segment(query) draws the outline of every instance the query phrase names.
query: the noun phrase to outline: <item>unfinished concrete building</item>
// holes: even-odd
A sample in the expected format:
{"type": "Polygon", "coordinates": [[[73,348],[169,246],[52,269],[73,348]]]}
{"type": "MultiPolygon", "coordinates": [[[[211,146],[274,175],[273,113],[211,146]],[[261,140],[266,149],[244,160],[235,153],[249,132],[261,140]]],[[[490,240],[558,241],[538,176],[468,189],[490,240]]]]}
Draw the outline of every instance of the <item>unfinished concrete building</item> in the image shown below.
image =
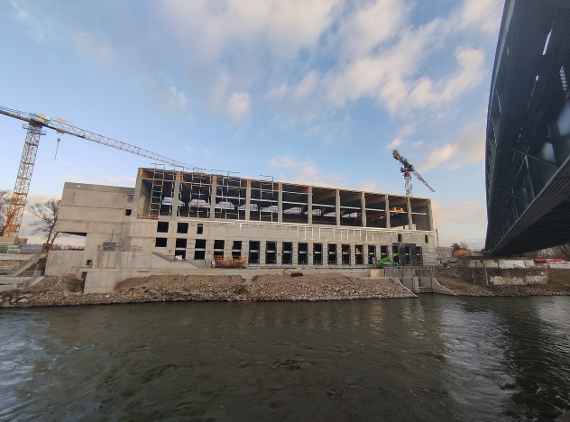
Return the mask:
{"type": "Polygon", "coordinates": [[[52,253],[48,261],[48,273],[73,272],[92,279],[118,280],[137,272],[191,272],[205,268],[218,267],[334,269],[362,269],[375,265],[383,257],[397,255],[401,265],[418,265],[435,263],[436,240],[429,199],[281,182],[268,178],[242,178],[232,174],[213,174],[202,171],[176,171],[154,168],[140,168],[135,188],[128,188],[72,183],[65,183],[57,231],[86,236],[85,251],[52,253]]]}

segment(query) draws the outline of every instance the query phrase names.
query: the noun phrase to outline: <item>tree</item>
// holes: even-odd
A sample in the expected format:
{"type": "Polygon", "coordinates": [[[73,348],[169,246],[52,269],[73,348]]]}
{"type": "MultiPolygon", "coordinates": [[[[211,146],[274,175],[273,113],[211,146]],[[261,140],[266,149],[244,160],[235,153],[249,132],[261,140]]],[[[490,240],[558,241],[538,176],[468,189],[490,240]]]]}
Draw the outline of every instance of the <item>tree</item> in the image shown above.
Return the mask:
{"type": "Polygon", "coordinates": [[[3,232],[9,200],[9,192],[7,191],[0,190],[0,234],[4,233],[3,232]]]}
{"type": "Polygon", "coordinates": [[[60,201],[51,199],[46,202],[33,204],[30,208],[31,213],[38,219],[32,223],[34,234],[44,234],[47,238],[44,245],[46,250],[50,250],[52,247],[59,233],[54,230],[57,223],[59,210],[60,201]]]}

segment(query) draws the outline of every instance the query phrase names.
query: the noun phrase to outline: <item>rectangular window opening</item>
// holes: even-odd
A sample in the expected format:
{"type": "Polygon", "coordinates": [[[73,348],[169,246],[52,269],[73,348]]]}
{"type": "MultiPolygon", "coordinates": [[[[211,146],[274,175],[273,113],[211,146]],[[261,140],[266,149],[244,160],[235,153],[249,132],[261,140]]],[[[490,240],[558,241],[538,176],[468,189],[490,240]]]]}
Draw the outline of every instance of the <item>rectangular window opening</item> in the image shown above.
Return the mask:
{"type": "Polygon", "coordinates": [[[249,241],[249,264],[259,264],[259,258],[260,242],[258,241],[249,241]]]}
{"type": "Polygon", "coordinates": [[[187,248],[187,239],[183,238],[177,238],[176,241],[176,248],[185,249],[187,248]]]}
{"type": "Polygon", "coordinates": [[[337,245],[335,244],[328,244],[328,264],[331,265],[336,265],[337,263],[337,245]]]}
{"type": "Polygon", "coordinates": [[[198,235],[202,235],[203,233],[203,224],[197,224],[197,230],[196,232],[198,235]]]}
{"type": "Polygon", "coordinates": [[[167,222],[159,221],[157,225],[157,232],[162,233],[168,233],[169,229],[169,223],[167,222]]]}
{"type": "Polygon", "coordinates": [[[363,245],[355,245],[355,264],[358,265],[362,265],[364,264],[363,255],[363,245]]]}
{"type": "Polygon", "coordinates": [[[322,265],[323,263],[323,257],[322,255],[323,247],[322,243],[314,243],[313,248],[313,264],[316,265],[322,265]]]}
{"type": "Polygon", "coordinates": [[[282,259],[282,264],[285,265],[291,265],[292,263],[292,242],[283,242],[282,259]]]}
{"type": "Polygon", "coordinates": [[[195,247],[194,260],[205,260],[206,244],[206,240],[204,239],[196,239],[195,243],[195,247]]]}
{"type": "Polygon", "coordinates": [[[341,246],[342,258],[342,265],[350,265],[350,261],[351,255],[350,245],[346,244],[344,244],[341,246]]]}
{"type": "Polygon", "coordinates": [[[273,265],[277,263],[277,250],[276,242],[274,241],[267,241],[266,244],[266,249],[265,253],[266,257],[266,264],[273,265]]]}
{"type": "Polygon", "coordinates": [[[307,265],[308,263],[308,244],[303,242],[302,243],[298,243],[298,265],[307,265]]]}
{"type": "Polygon", "coordinates": [[[188,223],[178,223],[177,226],[177,233],[182,234],[187,234],[188,232],[188,223]]]}
{"type": "Polygon", "coordinates": [[[156,238],[155,241],[155,247],[167,247],[167,238],[156,238]]]}

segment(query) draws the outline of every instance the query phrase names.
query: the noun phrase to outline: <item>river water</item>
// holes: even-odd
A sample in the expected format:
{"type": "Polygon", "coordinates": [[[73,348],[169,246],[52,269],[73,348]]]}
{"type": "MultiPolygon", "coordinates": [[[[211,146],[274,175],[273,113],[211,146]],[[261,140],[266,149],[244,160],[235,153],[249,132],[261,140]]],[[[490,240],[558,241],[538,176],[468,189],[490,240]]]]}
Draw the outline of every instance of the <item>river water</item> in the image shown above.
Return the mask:
{"type": "Polygon", "coordinates": [[[0,311],[0,420],[34,420],[75,421],[79,420],[154,421],[162,420],[231,421],[455,421],[564,420],[570,413],[570,298],[452,298],[426,295],[420,299],[308,303],[185,303],[97,306],[0,311]]]}

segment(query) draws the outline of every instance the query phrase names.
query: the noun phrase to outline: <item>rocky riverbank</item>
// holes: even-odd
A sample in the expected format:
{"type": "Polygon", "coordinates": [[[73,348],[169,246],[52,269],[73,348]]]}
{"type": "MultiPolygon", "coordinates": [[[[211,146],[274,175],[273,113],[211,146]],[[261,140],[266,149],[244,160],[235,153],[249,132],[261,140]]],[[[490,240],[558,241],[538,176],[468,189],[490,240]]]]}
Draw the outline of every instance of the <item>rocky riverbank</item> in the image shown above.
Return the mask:
{"type": "Polygon", "coordinates": [[[570,296],[570,274],[566,272],[560,274],[554,273],[549,275],[549,281],[545,284],[523,285],[483,286],[467,282],[457,278],[442,275],[438,275],[437,280],[433,287],[435,293],[454,296],[493,297],[515,297],[538,296],[570,296]]]}
{"type": "Polygon", "coordinates": [[[415,294],[396,281],[353,277],[336,274],[310,274],[294,273],[289,275],[260,275],[247,282],[241,276],[186,276],[182,275],[170,276],[160,275],[128,279],[118,284],[114,292],[106,294],[84,294],[81,281],[73,278],[65,277],[47,277],[34,286],[6,291],[0,293],[0,307],[58,306],[66,306],[94,304],[193,301],[248,301],[252,302],[265,301],[312,301],[335,300],[374,299],[416,297],[415,294]]]}

